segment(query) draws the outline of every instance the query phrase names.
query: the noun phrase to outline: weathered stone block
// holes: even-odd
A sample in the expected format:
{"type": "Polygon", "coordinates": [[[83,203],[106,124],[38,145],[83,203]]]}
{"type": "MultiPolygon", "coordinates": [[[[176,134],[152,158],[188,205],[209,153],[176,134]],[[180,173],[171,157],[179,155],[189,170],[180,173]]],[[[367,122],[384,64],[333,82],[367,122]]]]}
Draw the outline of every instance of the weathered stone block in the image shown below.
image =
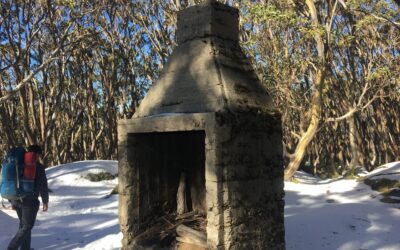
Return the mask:
{"type": "Polygon", "coordinates": [[[178,13],[177,30],[177,38],[178,44],[181,44],[188,40],[189,40],[211,36],[216,36],[220,38],[238,41],[239,35],[238,10],[234,8],[221,4],[214,0],[207,0],[202,3],[178,13]]]}

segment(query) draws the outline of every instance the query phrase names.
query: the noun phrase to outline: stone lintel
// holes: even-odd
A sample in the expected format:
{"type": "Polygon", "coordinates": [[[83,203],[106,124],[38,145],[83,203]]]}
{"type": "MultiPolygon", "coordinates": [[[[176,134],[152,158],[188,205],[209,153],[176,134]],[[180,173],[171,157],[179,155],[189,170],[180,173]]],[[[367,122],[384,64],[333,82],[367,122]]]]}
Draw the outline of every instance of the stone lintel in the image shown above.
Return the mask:
{"type": "Polygon", "coordinates": [[[167,114],[151,116],[147,117],[122,120],[118,120],[118,131],[120,142],[125,138],[127,134],[132,133],[141,133],[164,132],[186,131],[201,130],[206,130],[206,124],[209,124],[214,118],[213,113],[167,113],[167,114]]]}

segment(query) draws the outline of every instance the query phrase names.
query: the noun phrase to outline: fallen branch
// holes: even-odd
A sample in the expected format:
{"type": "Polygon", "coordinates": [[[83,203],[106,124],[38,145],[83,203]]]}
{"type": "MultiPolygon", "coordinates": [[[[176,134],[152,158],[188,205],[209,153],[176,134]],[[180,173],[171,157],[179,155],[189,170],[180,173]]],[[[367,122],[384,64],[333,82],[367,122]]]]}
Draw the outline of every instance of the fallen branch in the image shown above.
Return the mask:
{"type": "Polygon", "coordinates": [[[185,213],[178,215],[177,215],[176,219],[178,220],[182,219],[186,219],[186,218],[194,216],[196,213],[196,211],[192,211],[185,213]]]}
{"type": "Polygon", "coordinates": [[[207,248],[207,237],[205,233],[195,230],[184,225],[179,225],[176,229],[177,234],[176,241],[196,245],[202,247],[207,248]]]}

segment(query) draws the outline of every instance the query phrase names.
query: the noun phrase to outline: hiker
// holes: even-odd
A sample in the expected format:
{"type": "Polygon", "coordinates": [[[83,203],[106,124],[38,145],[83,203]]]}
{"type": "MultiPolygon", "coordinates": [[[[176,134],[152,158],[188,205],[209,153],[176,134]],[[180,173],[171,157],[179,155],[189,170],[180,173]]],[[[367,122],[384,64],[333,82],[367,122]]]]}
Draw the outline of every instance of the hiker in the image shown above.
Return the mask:
{"type": "Polygon", "coordinates": [[[20,222],[19,225],[19,229],[9,244],[7,250],[16,250],[19,248],[22,250],[30,250],[31,238],[31,229],[33,228],[39,208],[40,203],[38,198],[40,194],[43,205],[42,209],[45,213],[48,209],[48,202],[49,200],[47,179],[44,167],[43,165],[39,163],[39,159],[42,154],[42,150],[40,146],[36,145],[32,145],[27,148],[27,152],[34,152],[37,156],[36,175],[34,181],[34,191],[33,195],[25,197],[20,200],[11,200],[12,207],[17,213],[20,222]]]}

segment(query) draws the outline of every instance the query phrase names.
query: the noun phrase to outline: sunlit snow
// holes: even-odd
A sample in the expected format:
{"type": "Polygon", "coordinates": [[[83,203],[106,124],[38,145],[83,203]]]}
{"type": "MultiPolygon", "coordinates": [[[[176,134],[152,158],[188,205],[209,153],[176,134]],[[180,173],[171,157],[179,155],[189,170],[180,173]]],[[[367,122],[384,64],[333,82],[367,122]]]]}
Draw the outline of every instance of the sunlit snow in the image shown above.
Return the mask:
{"type": "MultiPolygon", "coordinates": [[[[338,249],[343,250],[368,249],[400,250],[400,204],[387,204],[380,201],[382,197],[362,182],[341,179],[335,180],[321,180],[303,172],[299,172],[295,174],[299,183],[285,183],[285,214],[286,248],[296,250],[321,250],[338,249]]],[[[117,174],[117,161],[84,161],[48,168],[47,173],[51,192],[50,197],[49,211],[45,213],[40,211],[38,215],[38,219],[32,233],[32,247],[36,249],[91,249],[100,250],[119,249],[121,245],[121,235],[118,223],[118,199],[117,195],[106,197],[117,184],[117,179],[108,181],[92,182],[84,178],[89,173],[97,173],[105,171],[113,174],[117,174]]],[[[15,211],[0,209],[0,249],[5,249],[9,241],[17,230],[18,222],[15,211]]],[[[400,180],[400,162],[385,165],[367,175],[400,180]]]]}

